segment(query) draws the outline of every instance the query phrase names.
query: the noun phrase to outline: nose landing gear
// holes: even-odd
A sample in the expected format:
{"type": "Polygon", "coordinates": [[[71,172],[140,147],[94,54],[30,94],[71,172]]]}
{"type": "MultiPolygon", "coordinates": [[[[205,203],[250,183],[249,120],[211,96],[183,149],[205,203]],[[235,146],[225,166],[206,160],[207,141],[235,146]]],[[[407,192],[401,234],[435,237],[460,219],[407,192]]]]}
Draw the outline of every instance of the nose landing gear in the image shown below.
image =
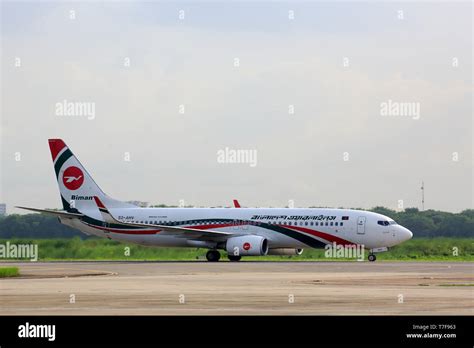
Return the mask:
{"type": "Polygon", "coordinates": [[[368,255],[368,259],[371,263],[372,262],[376,261],[376,257],[375,254],[370,254],[368,255]]]}

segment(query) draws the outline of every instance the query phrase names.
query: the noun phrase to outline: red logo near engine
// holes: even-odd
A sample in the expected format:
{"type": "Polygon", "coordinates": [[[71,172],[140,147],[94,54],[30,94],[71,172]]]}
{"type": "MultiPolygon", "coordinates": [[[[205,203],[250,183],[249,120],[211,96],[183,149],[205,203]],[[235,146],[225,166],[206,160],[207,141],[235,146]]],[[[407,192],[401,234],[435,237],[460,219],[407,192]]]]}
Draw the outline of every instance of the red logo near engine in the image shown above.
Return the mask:
{"type": "Polygon", "coordinates": [[[251,248],[251,244],[247,242],[243,244],[243,249],[245,250],[249,250],[251,248]]]}
{"type": "Polygon", "coordinates": [[[82,171],[79,167],[71,166],[66,169],[63,174],[63,182],[64,186],[70,190],[76,190],[81,187],[84,181],[84,176],[82,171]]]}

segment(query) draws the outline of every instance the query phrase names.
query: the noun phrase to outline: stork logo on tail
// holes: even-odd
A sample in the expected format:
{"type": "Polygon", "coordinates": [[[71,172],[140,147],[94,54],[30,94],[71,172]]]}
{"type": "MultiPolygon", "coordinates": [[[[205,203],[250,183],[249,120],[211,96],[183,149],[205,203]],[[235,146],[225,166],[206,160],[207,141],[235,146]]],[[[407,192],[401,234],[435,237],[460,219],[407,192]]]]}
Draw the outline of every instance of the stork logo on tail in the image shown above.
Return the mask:
{"type": "Polygon", "coordinates": [[[84,176],[82,171],[79,167],[71,166],[66,169],[63,174],[63,182],[64,186],[70,190],[76,190],[81,187],[84,181],[84,176]]]}

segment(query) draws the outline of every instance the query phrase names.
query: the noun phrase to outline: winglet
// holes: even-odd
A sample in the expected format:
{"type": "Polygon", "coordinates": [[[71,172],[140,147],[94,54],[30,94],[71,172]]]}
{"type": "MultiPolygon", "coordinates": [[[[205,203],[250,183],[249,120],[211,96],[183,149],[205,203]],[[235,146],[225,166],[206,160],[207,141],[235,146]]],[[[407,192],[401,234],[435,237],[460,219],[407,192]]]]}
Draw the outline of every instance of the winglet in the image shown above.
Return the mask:
{"type": "Polygon", "coordinates": [[[93,197],[95,202],[105,222],[112,223],[118,222],[112,215],[108,210],[106,207],[99,198],[100,197],[94,196],[93,197]]]}
{"type": "Polygon", "coordinates": [[[234,199],[233,201],[235,209],[236,208],[241,208],[241,207],[237,199],[234,199]]]}
{"type": "Polygon", "coordinates": [[[94,196],[94,200],[97,205],[99,209],[103,209],[103,210],[107,211],[106,207],[105,206],[100,199],[96,196],[94,196]]]}

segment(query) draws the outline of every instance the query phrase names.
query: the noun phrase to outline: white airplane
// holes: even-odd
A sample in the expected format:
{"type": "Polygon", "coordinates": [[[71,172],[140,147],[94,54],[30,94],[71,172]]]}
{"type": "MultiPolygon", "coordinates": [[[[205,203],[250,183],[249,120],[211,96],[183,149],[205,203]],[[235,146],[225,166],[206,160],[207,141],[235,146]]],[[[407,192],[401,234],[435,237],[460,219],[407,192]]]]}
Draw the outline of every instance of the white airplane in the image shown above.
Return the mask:
{"type": "Polygon", "coordinates": [[[217,261],[221,258],[219,250],[225,250],[230,261],[238,261],[243,256],[284,255],[300,255],[305,247],[318,248],[330,244],[349,246],[361,245],[370,250],[368,261],[376,261],[375,253],[385,251],[390,247],[412,238],[413,234],[390,218],[380,214],[359,210],[306,208],[242,208],[236,199],[233,205],[239,209],[225,208],[144,208],[116,200],[106,195],[94,181],[90,175],[61,139],[50,139],[49,143],[64,211],[47,210],[23,207],[18,208],[55,215],[62,223],[77,229],[85,233],[120,241],[146,245],[166,247],[195,247],[209,249],[206,255],[208,261],[217,261]]]}

